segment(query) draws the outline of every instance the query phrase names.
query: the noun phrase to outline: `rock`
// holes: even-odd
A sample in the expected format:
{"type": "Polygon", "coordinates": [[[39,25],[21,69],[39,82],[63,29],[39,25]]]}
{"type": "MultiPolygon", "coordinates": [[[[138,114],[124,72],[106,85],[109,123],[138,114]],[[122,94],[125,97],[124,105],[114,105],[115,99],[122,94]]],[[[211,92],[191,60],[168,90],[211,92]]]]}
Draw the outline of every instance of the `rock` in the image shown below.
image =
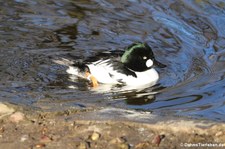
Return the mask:
{"type": "Polygon", "coordinates": [[[24,116],[25,117],[23,113],[19,112],[15,112],[17,113],[12,114],[9,118],[10,121],[16,123],[20,122],[20,121],[24,120],[24,116]]]}
{"type": "Polygon", "coordinates": [[[92,132],[94,133],[91,135],[91,140],[96,141],[100,138],[100,134],[96,132],[92,132]]]}
{"type": "Polygon", "coordinates": [[[4,117],[4,116],[12,114],[15,110],[13,108],[9,108],[9,107],[2,103],[0,103],[0,118],[4,117]]]}

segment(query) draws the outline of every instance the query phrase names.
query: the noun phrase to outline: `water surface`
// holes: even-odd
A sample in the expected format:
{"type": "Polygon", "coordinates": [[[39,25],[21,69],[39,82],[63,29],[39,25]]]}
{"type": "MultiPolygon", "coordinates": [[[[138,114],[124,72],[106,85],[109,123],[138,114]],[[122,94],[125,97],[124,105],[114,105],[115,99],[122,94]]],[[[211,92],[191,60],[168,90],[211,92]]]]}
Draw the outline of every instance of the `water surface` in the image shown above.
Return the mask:
{"type": "Polygon", "coordinates": [[[225,66],[225,2],[221,0],[213,1],[193,0],[187,1],[161,0],[157,1],[139,0],[118,1],[108,0],[41,0],[37,1],[31,0],[9,0],[0,2],[0,18],[1,22],[0,27],[0,51],[0,97],[1,101],[6,101],[20,105],[26,105],[32,108],[36,108],[56,110],[70,108],[82,108],[90,106],[105,107],[116,107],[126,109],[135,109],[164,114],[183,115],[201,119],[201,118],[221,121],[225,121],[224,115],[225,113],[225,66]],[[147,88],[141,91],[135,90],[124,92],[118,92],[116,87],[111,88],[111,90],[103,93],[97,93],[91,89],[86,81],[78,79],[70,80],[68,75],[65,73],[66,67],[53,62],[54,59],[63,58],[71,59],[73,57],[82,59],[103,51],[123,49],[127,46],[136,41],[146,42],[151,46],[158,60],[168,66],[163,69],[157,69],[160,73],[160,81],[156,86],[147,88]],[[159,92],[152,95],[152,91],[159,92]]]}

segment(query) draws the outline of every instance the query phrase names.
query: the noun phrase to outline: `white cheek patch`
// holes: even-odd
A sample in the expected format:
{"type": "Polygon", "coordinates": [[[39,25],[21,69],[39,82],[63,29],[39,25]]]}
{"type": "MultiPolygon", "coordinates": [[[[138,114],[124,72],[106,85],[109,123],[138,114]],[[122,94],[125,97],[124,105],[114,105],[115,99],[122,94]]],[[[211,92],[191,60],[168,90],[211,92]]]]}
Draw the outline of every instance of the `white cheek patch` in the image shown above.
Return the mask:
{"type": "Polygon", "coordinates": [[[149,58],[146,62],[146,65],[148,68],[152,66],[153,65],[153,61],[150,59],[149,58]]]}

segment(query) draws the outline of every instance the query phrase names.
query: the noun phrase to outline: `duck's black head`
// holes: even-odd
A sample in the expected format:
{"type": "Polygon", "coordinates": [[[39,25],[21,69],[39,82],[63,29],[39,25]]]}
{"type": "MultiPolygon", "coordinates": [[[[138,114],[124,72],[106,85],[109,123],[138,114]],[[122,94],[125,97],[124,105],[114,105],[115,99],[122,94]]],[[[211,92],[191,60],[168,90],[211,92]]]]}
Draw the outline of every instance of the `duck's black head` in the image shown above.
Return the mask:
{"type": "Polygon", "coordinates": [[[128,68],[134,71],[140,72],[145,71],[149,69],[154,65],[158,66],[162,68],[166,66],[165,65],[158,62],[155,58],[151,48],[150,47],[147,43],[135,43],[127,47],[125,52],[121,58],[121,62],[128,68]]]}

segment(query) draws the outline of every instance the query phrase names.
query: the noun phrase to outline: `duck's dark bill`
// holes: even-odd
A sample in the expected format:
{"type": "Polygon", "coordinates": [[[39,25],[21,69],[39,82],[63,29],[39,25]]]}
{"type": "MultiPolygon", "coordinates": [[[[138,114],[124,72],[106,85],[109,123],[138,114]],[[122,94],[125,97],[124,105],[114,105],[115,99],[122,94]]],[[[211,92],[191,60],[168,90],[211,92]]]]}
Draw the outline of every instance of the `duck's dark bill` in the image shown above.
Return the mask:
{"type": "Polygon", "coordinates": [[[163,64],[156,60],[154,60],[154,65],[160,67],[161,68],[165,68],[166,66],[167,65],[163,64]]]}

